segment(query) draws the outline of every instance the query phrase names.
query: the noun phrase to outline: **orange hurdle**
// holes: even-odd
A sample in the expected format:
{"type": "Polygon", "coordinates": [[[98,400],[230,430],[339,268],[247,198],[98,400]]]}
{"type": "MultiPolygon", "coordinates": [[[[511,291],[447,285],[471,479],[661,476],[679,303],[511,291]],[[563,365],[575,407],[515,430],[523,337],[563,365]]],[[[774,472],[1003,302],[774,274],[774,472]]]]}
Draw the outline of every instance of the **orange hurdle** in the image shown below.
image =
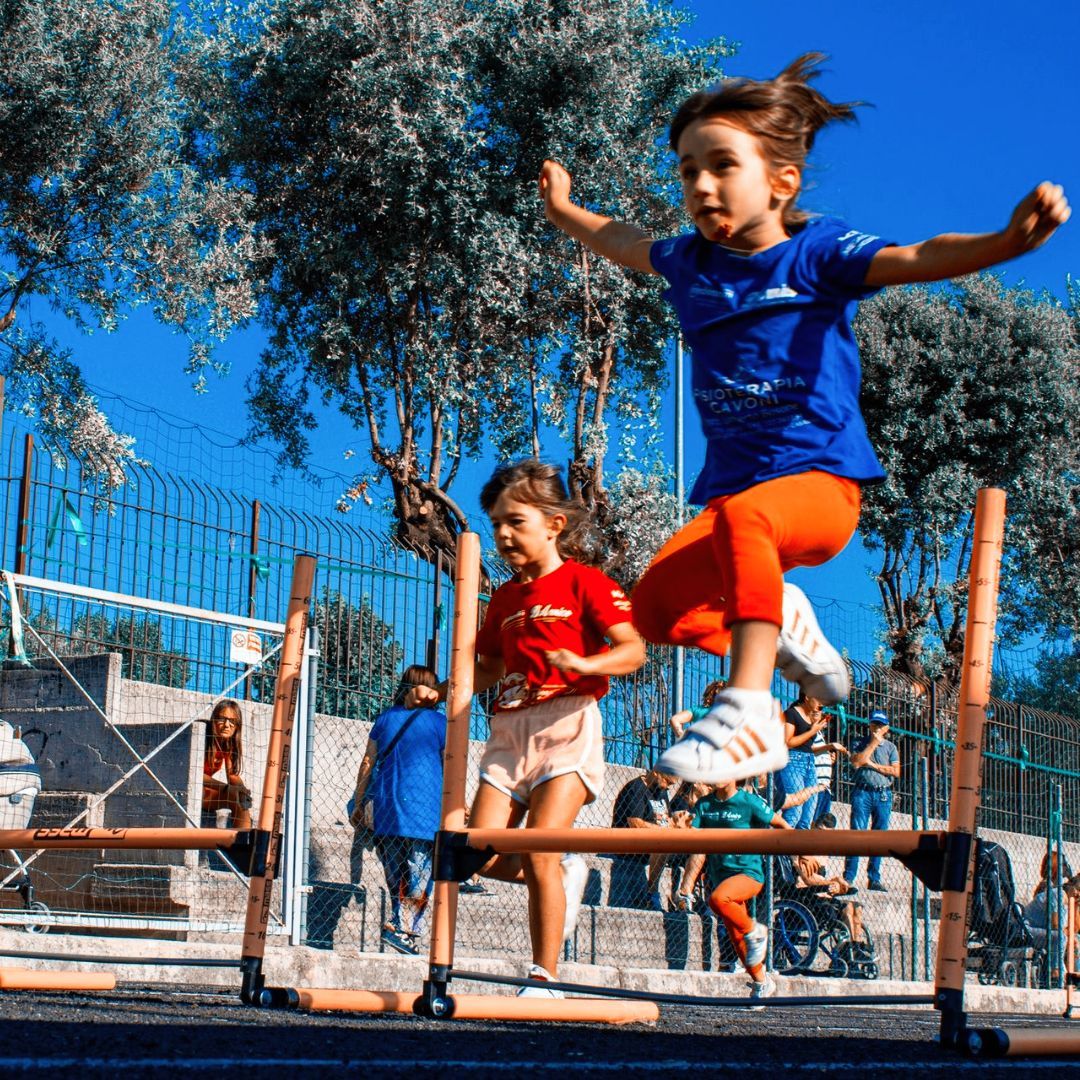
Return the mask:
{"type": "Polygon", "coordinates": [[[82,850],[87,849],[138,849],[205,850],[231,847],[244,832],[235,829],[185,828],[110,828],[97,827],[93,828],[52,828],[9,830],[0,830],[0,848],[9,850],[48,849],[82,850]]]}
{"type": "Polygon", "coordinates": [[[273,702],[272,719],[256,834],[261,850],[255,851],[249,884],[248,903],[240,966],[242,973],[241,1000],[253,1004],[261,998],[264,982],[262,968],[274,881],[281,844],[281,828],[292,736],[304,660],[304,646],[311,606],[315,566],[314,556],[300,555],[295,560],[285,627],[273,702]]]}
{"type": "MultiPolygon", "coordinates": [[[[530,1021],[574,1021],[612,1024],[653,1023],[659,1019],[659,1009],[655,1003],[648,1001],[621,1001],[606,999],[517,998],[510,995],[451,995],[441,1019],[468,1019],[530,1021]]],[[[310,1011],[335,1011],[412,1014],[421,998],[421,994],[351,990],[331,990],[301,989],[295,991],[298,1007],[310,1011]]]]}
{"type": "Polygon", "coordinates": [[[1058,1030],[1032,1027],[1003,1029],[999,1028],[968,1031],[967,1049],[976,1057],[1002,1057],[1068,1055],[1080,1054],[1080,1030],[1058,1030]]]}
{"type": "Polygon", "coordinates": [[[108,973],[70,972],[45,971],[0,967],[0,990],[39,990],[98,991],[115,989],[116,983],[115,975],[108,973]]]}

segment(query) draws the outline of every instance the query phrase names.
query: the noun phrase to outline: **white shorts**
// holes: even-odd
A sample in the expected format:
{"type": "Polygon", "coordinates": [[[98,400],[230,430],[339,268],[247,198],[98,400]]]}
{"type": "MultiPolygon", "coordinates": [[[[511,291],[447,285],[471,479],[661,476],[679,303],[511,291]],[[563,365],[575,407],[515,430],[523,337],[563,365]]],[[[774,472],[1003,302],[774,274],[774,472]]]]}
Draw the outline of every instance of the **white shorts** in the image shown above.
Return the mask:
{"type": "Polygon", "coordinates": [[[532,791],[540,785],[561,775],[577,773],[587,790],[586,804],[594,801],[603,785],[604,771],[601,715],[595,699],[590,696],[565,695],[554,697],[533,706],[495,712],[491,721],[491,732],[480,762],[480,778],[525,806],[529,805],[532,791]]]}

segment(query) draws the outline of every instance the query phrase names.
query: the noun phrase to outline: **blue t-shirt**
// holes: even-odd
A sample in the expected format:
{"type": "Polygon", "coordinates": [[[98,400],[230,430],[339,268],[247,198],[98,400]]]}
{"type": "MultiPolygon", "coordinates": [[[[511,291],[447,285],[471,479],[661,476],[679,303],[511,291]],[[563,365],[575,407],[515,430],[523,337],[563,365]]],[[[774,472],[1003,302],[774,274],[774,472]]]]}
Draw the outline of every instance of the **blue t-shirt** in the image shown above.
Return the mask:
{"type": "Polygon", "coordinates": [[[707,240],[697,232],[652,243],[650,263],[670,283],[665,295],[675,308],[692,355],[692,386],[707,443],[706,462],[688,499],[703,506],[712,497],[738,492],[763,481],[816,469],[858,481],[880,481],[884,474],[869,441],[859,408],[860,362],[851,324],[858,301],[878,291],[863,284],[872,257],[890,241],[854,231],[834,218],[814,218],[787,240],[755,255],[743,255],[707,240]]]}
{"type": "Polygon", "coordinates": [[[441,804],[443,753],[446,731],[446,717],[441,711],[428,708],[416,710],[395,706],[378,715],[369,734],[380,750],[375,776],[365,794],[371,797],[373,808],[373,833],[378,836],[395,836],[432,840],[439,828],[441,804]],[[387,756],[381,752],[388,746],[414,711],[418,714],[387,756]]]}
{"type": "MultiPolygon", "coordinates": [[[[762,828],[770,825],[775,813],[760,796],[740,787],[731,798],[724,800],[715,794],[705,795],[696,805],[692,826],[696,828],[762,828]]],[[[714,886],[729,877],[743,873],[759,882],[764,883],[763,859],[759,854],[712,854],[707,857],[709,876],[714,886]]]]}

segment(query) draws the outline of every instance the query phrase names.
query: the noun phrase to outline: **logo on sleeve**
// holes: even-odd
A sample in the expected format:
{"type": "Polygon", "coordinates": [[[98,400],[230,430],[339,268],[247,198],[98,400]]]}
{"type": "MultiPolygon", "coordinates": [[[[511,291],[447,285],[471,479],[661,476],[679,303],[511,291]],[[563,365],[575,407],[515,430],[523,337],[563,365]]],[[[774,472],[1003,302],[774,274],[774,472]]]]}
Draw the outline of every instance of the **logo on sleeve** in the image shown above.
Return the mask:
{"type": "Polygon", "coordinates": [[[866,245],[878,240],[878,236],[852,230],[838,237],[837,242],[840,246],[840,252],[843,257],[850,257],[859,253],[866,245]]]}

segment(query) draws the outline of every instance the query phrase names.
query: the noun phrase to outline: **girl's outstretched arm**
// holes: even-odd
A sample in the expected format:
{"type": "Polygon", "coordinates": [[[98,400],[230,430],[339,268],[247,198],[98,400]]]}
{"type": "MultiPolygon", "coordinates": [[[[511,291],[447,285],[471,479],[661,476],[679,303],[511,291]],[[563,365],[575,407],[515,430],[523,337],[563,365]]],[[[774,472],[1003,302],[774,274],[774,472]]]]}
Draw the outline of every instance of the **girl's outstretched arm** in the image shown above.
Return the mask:
{"type": "Polygon", "coordinates": [[[545,204],[545,212],[549,221],[563,232],[582,243],[595,253],[628,268],[652,274],[656,273],[649,259],[652,238],[638,228],[592,212],[573,203],[570,199],[571,178],[564,167],[549,159],[543,165],[539,179],[539,190],[545,204]]]}
{"type": "Polygon", "coordinates": [[[872,287],[935,281],[956,277],[985,269],[1038,248],[1069,218],[1071,211],[1061,186],[1043,181],[1015,207],[1008,226],[999,232],[983,234],[944,234],[914,245],[882,248],[874,257],[865,278],[865,284],[872,287]]]}
{"type": "Polygon", "coordinates": [[[606,634],[612,645],[608,651],[589,656],[581,656],[568,649],[548,650],[545,655],[548,661],[556,668],[577,673],[616,676],[630,674],[642,666],[645,660],[645,645],[630,621],[613,625],[606,630],[606,634]]]}

